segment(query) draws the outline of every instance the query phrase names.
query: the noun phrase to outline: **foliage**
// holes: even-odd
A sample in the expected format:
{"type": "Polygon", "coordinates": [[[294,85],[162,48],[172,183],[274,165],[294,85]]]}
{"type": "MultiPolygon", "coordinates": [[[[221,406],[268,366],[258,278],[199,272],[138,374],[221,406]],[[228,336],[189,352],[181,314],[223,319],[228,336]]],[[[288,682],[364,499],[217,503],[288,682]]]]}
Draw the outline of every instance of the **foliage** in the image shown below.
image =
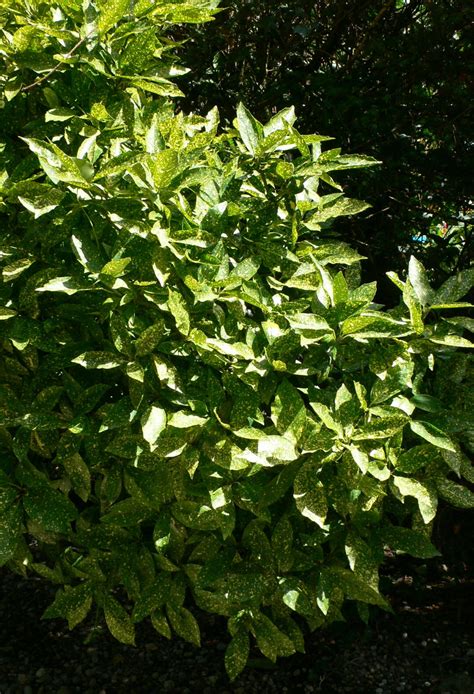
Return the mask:
{"type": "Polygon", "coordinates": [[[385,270],[405,270],[410,254],[415,254],[425,265],[436,283],[451,273],[468,267],[473,254],[472,237],[472,207],[470,153],[472,149],[472,70],[473,58],[468,7],[456,1],[382,0],[362,3],[358,0],[307,0],[269,3],[264,0],[241,0],[228,3],[227,8],[211,26],[182,28],[175,36],[187,40],[185,60],[188,65],[199,65],[199,74],[193,73],[185,89],[184,107],[205,109],[217,103],[223,118],[232,119],[233,103],[242,99],[257,117],[267,119],[280,105],[295,104],[302,129],[331,133],[345,150],[367,153],[383,161],[383,166],[350,180],[354,195],[370,201],[373,207],[366,215],[346,220],[338,226],[341,237],[369,258],[363,269],[367,278],[379,280],[378,299],[393,306],[397,299],[384,277],[385,270]],[[430,228],[443,223],[462,227],[463,244],[458,248],[447,245],[434,234],[428,247],[412,238],[427,235],[430,228]]]}
{"type": "Polygon", "coordinates": [[[1,138],[0,477],[0,563],[17,572],[33,571],[61,586],[44,617],[64,617],[73,629],[96,603],[114,637],[133,644],[136,624],[148,616],[159,634],[201,641],[192,605],[226,617],[231,638],[225,664],[232,679],[246,666],[251,637],[270,660],[304,650],[304,632],[343,617],[345,600],[355,601],[364,619],[370,604],[389,609],[378,589],[378,571],[386,547],[424,558],[437,553],[429,538],[439,496],[464,508],[473,506],[473,469],[464,451],[473,449],[466,333],[473,322],[459,314],[474,275],[467,269],[433,290],[421,264],[412,257],[406,281],[390,276],[403,295],[399,307],[385,312],[374,301],[376,285],[359,283],[359,253],[329,235],[332,222],[365,209],[364,203],[345,197],[332,177],[336,172],[374,165],[374,159],[323,148],[325,136],[300,134],[291,107],[262,124],[240,103],[232,129],[220,129],[217,109],[204,116],[177,113],[167,98],[179,92],[170,78],[180,72],[163,31],[169,23],[204,20],[216,10],[214,2],[138,3],[63,0],[34,6],[21,1],[0,5],[2,83],[1,138]]]}

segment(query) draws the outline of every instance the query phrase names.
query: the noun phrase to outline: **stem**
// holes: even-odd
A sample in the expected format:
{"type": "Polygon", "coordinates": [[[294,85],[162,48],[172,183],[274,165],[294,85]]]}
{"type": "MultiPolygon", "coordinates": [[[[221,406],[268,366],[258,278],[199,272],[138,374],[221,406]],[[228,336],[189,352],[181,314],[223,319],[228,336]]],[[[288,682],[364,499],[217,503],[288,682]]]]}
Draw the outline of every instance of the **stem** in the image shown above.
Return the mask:
{"type": "MultiPolygon", "coordinates": [[[[53,74],[61,68],[63,62],[59,62],[40,78],[36,80],[32,83],[22,88],[21,92],[22,91],[28,91],[34,88],[46,80],[53,74]]],[[[78,41],[64,57],[68,58],[72,57],[77,50],[90,36],[85,36],[78,41]]]]}

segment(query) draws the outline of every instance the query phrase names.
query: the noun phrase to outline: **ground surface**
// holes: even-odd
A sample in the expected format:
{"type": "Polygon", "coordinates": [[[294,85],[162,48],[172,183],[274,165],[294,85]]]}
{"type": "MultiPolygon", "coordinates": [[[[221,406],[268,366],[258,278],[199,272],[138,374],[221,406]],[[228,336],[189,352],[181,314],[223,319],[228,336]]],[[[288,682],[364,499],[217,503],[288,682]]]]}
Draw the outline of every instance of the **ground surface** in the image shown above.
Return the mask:
{"type": "Polygon", "coordinates": [[[402,692],[433,694],[474,694],[474,581],[465,567],[443,565],[441,561],[427,568],[396,560],[385,569],[384,580],[395,614],[377,613],[368,627],[343,623],[309,636],[306,654],[280,661],[276,666],[262,659],[254,658],[245,672],[232,684],[227,680],[223,665],[223,656],[228,637],[225,627],[220,620],[204,615],[202,648],[198,649],[177,639],[171,642],[157,636],[151,627],[140,625],[137,631],[137,648],[123,646],[112,639],[106,631],[100,631],[93,641],[85,644],[90,622],[70,632],[62,620],[40,620],[41,613],[52,600],[55,589],[37,578],[23,579],[0,569],[0,694],[131,694],[167,692],[182,694],[246,694],[274,692],[387,694],[402,692]]]}

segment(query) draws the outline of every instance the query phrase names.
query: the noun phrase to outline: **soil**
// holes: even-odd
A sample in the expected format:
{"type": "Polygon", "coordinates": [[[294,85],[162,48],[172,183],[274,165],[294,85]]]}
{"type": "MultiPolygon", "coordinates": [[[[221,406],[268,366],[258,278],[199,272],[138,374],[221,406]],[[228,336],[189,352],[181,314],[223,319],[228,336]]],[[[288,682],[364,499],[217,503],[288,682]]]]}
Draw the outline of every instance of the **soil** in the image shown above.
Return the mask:
{"type": "Polygon", "coordinates": [[[55,588],[34,576],[26,579],[0,569],[0,694],[126,694],[164,692],[183,694],[247,694],[272,692],[388,694],[402,692],[417,694],[474,694],[474,574],[462,563],[447,565],[441,559],[425,563],[394,557],[383,569],[382,586],[393,607],[393,614],[377,611],[372,614],[368,627],[348,614],[349,620],[308,635],[306,652],[273,664],[254,652],[245,671],[231,684],[225,674],[223,658],[228,638],[224,620],[202,613],[196,613],[202,627],[202,647],[198,649],[177,638],[170,642],[160,636],[146,623],[138,625],[136,647],[125,646],[115,641],[101,625],[95,626],[90,619],[70,633],[62,620],[41,620],[40,615],[53,599],[55,588]]]}

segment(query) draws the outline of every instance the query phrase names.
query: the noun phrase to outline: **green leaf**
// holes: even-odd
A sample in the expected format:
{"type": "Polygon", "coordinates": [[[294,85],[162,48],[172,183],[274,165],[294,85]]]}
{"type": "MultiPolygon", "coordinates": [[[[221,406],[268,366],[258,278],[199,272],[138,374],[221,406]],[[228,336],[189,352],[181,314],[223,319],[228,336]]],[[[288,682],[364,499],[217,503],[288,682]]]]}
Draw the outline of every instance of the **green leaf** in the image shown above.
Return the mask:
{"type": "Polygon", "coordinates": [[[272,549],[280,571],[285,572],[290,570],[293,563],[293,554],[292,550],[293,544],[293,528],[289,519],[284,515],[276,524],[272,535],[271,542],[272,549]]]}
{"type": "Polygon", "coordinates": [[[332,333],[332,330],[325,319],[319,316],[307,313],[300,313],[287,316],[288,323],[293,330],[313,331],[327,333],[332,333]]]}
{"type": "Polygon", "coordinates": [[[36,287],[36,292],[61,292],[69,295],[73,295],[80,291],[86,291],[91,289],[91,285],[84,280],[75,278],[70,276],[66,276],[62,277],[57,277],[48,281],[43,285],[36,287]]]}
{"type": "Polygon", "coordinates": [[[378,315],[373,314],[350,317],[343,321],[340,332],[344,335],[352,335],[357,339],[364,339],[378,337],[382,338],[399,337],[406,335],[412,332],[411,327],[407,325],[404,321],[396,320],[378,312],[378,315]]]}
{"type": "Polygon", "coordinates": [[[409,310],[411,323],[414,331],[418,334],[422,334],[424,330],[423,318],[422,314],[421,303],[409,279],[406,280],[403,290],[403,301],[409,310]]]}
{"type": "Polygon", "coordinates": [[[147,64],[155,51],[157,40],[155,27],[153,25],[147,29],[143,30],[137,35],[129,40],[125,49],[120,56],[120,67],[123,72],[128,74],[133,71],[136,74],[142,74],[147,64]]]}
{"type": "Polygon", "coordinates": [[[391,549],[407,553],[415,557],[422,558],[430,558],[436,556],[440,556],[435,547],[430,543],[425,534],[408,528],[393,526],[386,526],[377,530],[375,535],[383,545],[388,545],[391,549]]]}
{"type": "Polygon", "coordinates": [[[350,445],[349,450],[351,454],[353,459],[361,471],[365,475],[369,468],[369,457],[366,452],[361,450],[356,446],[350,445]]]}
{"type": "Polygon", "coordinates": [[[120,642],[129,645],[135,645],[135,629],[131,617],[117,600],[111,596],[105,596],[103,607],[106,623],[112,635],[120,642]]]}
{"type": "Polygon", "coordinates": [[[428,441],[439,448],[451,451],[455,451],[456,447],[450,438],[442,431],[430,423],[425,421],[410,421],[410,427],[415,434],[428,441]]]}
{"type": "Polygon", "coordinates": [[[225,654],[225,665],[226,671],[231,681],[235,679],[244,669],[248,659],[250,648],[250,644],[248,632],[244,628],[240,628],[234,635],[227,647],[225,654]]]}
{"type": "Polygon", "coordinates": [[[168,618],[171,626],[177,634],[185,640],[199,647],[201,644],[200,630],[196,619],[192,613],[185,607],[173,608],[168,604],[166,608],[168,618]]]}
{"type": "Polygon", "coordinates": [[[371,422],[358,429],[352,437],[353,440],[359,440],[382,439],[388,438],[400,432],[409,421],[409,418],[405,415],[393,415],[384,417],[376,418],[371,422]]]}
{"type": "Polygon", "coordinates": [[[274,663],[279,656],[286,657],[292,655],[295,651],[293,643],[266,615],[260,613],[253,619],[253,627],[255,634],[257,644],[262,654],[274,663]]]}
{"type": "Polygon", "coordinates": [[[470,268],[460,272],[455,276],[451,277],[437,290],[433,299],[432,303],[436,305],[441,304],[450,304],[457,301],[465,296],[470,290],[474,284],[474,268],[470,268]]]}
{"type": "Polygon", "coordinates": [[[259,145],[263,139],[263,127],[252,115],[246,108],[243,103],[239,103],[237,110],[237,118],[236,122],[239,133],[246,148],[250,154],[255,155],[256,152],[259,145]]]}
{"type": "Polygon", "coordinates": [[[388,607],[388,603],[380,594],[377,590],[367,584],[366,580],[356,575],[350,571],[341,567],[329,567],[326,571],[332,581],[341,588],[349,599],[361,601],[370,604],[374,604],[383,607],[388,607]]]}
{"type": "Polygon", "coordinates": [[[176,412],[170,417],[169,422],[169,426],[182,429],[190,428],[198,426],[201,427],[208,421],[208,417],[203,417],[192,414],[183,410],[176,412]]]}
{"type": "Polygon", "coordinates": [[[436,457],[437,451],[431,444],[421,444],[410,449],[402,453],[398,458],[396,464],[397,471],[409,474],[414,473],[421,469],[429,466],[436,457]]]}
{"type": "Polygon", "coordinates": [[[80,365],[87,369],[111,369],[120,366],[124,363],[122,358],[119,357],[114,353],[98,351],[93,351],[91,352],[85,352],[71,360],[72,362],[80,365]]]}
{"type": "Polygon", "coordinates": [[[346,540],[344,549],[349,562],[350,567],[356,576],[366,582],[369,587],[378,592],[378,567],[379,561],[372,549],[363,539],[354,532],[349,531],[346,540]]]}
{"type": "Polygon", "coordinates": [[[122,276],[126,273],[124,271],[131,261],[131,258],[121,258],[112,260],[105,264],[100,271],[101,274],[106,275],[117,278],[122,276]]]}
{"type": "Polygon", "coordinates": [[[418,393],[411,398],[411,403],[415,405],[418,408],[428,412],[432,412],[436,413],[441,411],[443,407],[441,401],[437,398],[424,394],[418,393]]]}
{"type": "Polygon", "coordinates": [[[257,453],[262,459],[262,463],[265,464],[265,461],[269,461],[273,459],[277,461],[289,462],[297,459],[298,455],[295,448],[294,442],[282,436],[272,435],[267,435],[263,431],[253,428],[247,427],[233,432],[235,436],[245,439],[257,441],[257,453]]]}
{"type": "Polygon", "coordinates": [[[279,588],[284,604],[292,610],[306,617],[312,617],[315,613],[315,607],[312,602],[311,596],[304,582],[294,577],[284,577],[279,580],[279,588]]]}
{"type": "Polygon", "coordinates": [[[239,262],[233,270],[231,274],[248,281],[254,277],[258,271],[260,266],[260,262],[258,258],[249,257],[239,262]]]}
{"type": "Polygon", "coordinates": [[[73,629],[86,618],[92,605],[91,586],[87,583],[79,586],[76,589],[72,588],[68,595],[69,601],[69,607],[67,612],[67,616],[69,629],[73,629]]]}
{"type": "Polygon", "coordinates": [[[171,583],[169,574],[161,572],[153,582],[142,590],[140,594],[136,599],[133,614],[133,618],[135,622],[140,622],[146,617],[151,614],[159,614],[160,607],[164,606],[169,595],[171,583]]]}
{"type": "Polygon", "coordinates": [[[397,475],[393,475],[392,480],[402,496],[411,496],[417,499],[421,515],[425,524],[430,523],[436,515],[437,507],[437,496],[435,492],[430,486],[423,484],[417,480],[397,475]]]}
{"type": "Polygon", "coordinates": [[[135,164],[141,160],[141,156],[133,152],[124,152],[121,154],[111,158],[103,164],[101,158],[101,165],[100,169],[93,178],[93,181],[97,181],[109,176],[116,176],[126,171],[132,171],[135,164]]]}
{"type": "Polygon", "coordinates": [[[166,411],[162,408],[154,405],[149,407],[147,411],[142,418],[142,426],[143,438],[152,445],[154,444],[166,426],[167,418],[166,411]]]}
{"type": "Polygon", "coordinates": [[[322,403],[316,401],[310,400],[310,405],[326,427],[332,431],[334,431],[337,435],[341,436],[343,432],[342,426],[333,416],[330,410],[327,406],[322,403]]]}
{"type": "Polygon", "coordinates": [[[136,527],[141,522],[153,516],[153,511],[146,505],[133,498],[127,498],[114,504],[108,512],[101,519],[103,523],[125,527],[136,527]]]}
{"type": "Polygon", "coordinates": [[[87,502],[91,489],[91,476],[90,471],[86,463],[80,454],[76,452],[72,455],[63,459],[62,462],[67,475],[71,481],[73,488],[84,502],[87,502]]]}
{"type": "Polygon", "coordinates": [[[163,137],[159,128],[159,118],[156,112],[152,117],[151,122],[148,128],[146,133],[145,140],[146,152],[150,154],[157,154],[158,152],[163,150],[165,145],[163,137]]]}
{"type": "Polygon", "coordinates": [[[57,208],[64,197],[64,192],[45,184],[34,183],[30,182],[27,189],[17,196],[20,203],[28,210],[33,213],[35,220],[42,216],[57,208]]]}
{"type": "Polygon", "coordinates": [[[0,320],[7,320],[17,315],[16,311],[4,307],[0,307],[0,320]]]}
{"type": "Polygon", "coordinates": [[[434,343],[458,348],[474,348],[474,343],[463,337],[456,335],[436,335],[434,336],[430,336],[429,340],[434,343]]]}
{"type": "Polygon", "coordinates": [[[40,164],[45,172],[55,185],[60,181],[81,187],[88,187],[88,183],[82,172],[80,167],[77,162],[62,151],[58,146],[53,143],[47,143],[35,138],[19,138],[26,142],[33,153],[37,154],[40,164]]]}
{"type": "Polygon", "coordinates": [[[182,335],[188,336],[190,331],[190,319],[186,304],[182,296],[179,292],[169,289],[168,292],[168,306],[175,320],[177,328],[182,335]]]}
{"type": "MultiPolygon", "coordinates": [[[[382,163],[374,158],[366,156],[353,154],[333,157],[329,155],[329,152],[325,152],[320,159],[324,163],[328,162],[327,170],[342,170],[356,168],[363,168],[371,166],[378,165],[382,163]]],[[[331,153],[337,151],[331,149],[331,153]]]]}
{"type": "Polygon", "coordinates": [[[171,182],[178,172],[179,161],[177,152],[171,149],[167,149],[150,156],[148,160],[148,164],[153,177],[154,184],[157,189],[166,188],[171,182]]]}
{"type": "Polygon", "coordinates": [[[0,566],[4,565],[11,560],[19,543],[21,536],[21,530],[22,514],[19,504],[15,502],[17,491],[13,488],[6,490],[0,487],[0,566]]]}
{"type": "MultiPolygon", "coordinates": [[[[154,351],[158,344],[162,341],[164,334],[164,323],[159,321],[144,330],[134,343],[135,351],[137,356],[144,356],[154,351]]],[[[157,364],[160,358],[156,356],[154,358],[155,364],[157,364]]],[[[163,375],[163,379],[158,372],[159,380],[165,380],[163,375]]],[[[169,368],[167,367],[165,372],[169,373],[169,368]]]]}
{"type": "Polygon", "coordinates": [[[23,505],[25,510],[29,517],[47,531],[62,533],[68,533],[70,529],[70,523],[77,518],[78,513],[75,506],[64,494],[54,489],[47,483],[29,487],[26,494],[23,499],[23,505]]]}
{"type": "Polygon", "coordinates": [[[441,457],[451,470],[453,470],[459,477],[463,476],[468,481],[472,483],[474,482],[474,467],[470,459],[465,455],[456,447],[457,451],[453,452],[445,450],[441,450],[441,457]]]}
{"type": "Polygon", "coordinates": [[[434,292],[429,283],[425,268],[423,266],[414,256],[411,256],[409,263],[408,277],[418,300],[422,306],[426,306],[433,302],[434,292]]]}
{"type": "MultiPolygon", "coordinates": [[[[220,354],[246,360],[253,360],[254,354],[251,348],[243,342],[226,342],[223,340],[216,338],[205,338],[204,344],[220,354]]],[[[193,334],[189,337],[192,338],[193,334]]],[[[194,334],[197,331],[193,331],[194,334]]]]}
{"type": "Polygon", "coordinates": [[[371,390],[370,396],[371,404],[379,404],[402,392],[411,386],[411,381],[414,371],[415,366],[413,362],[409,361],[404,361],[391,367],[378,374],[379,378],[375,383],[371,390]]]}
{"type": "Polygon", "coordinates": [[[46,112],[45,117],[45,122],[57,121],[61,122],[69,120],[76,115],[72,109],[66,108],[52,108],[46,112]]]}
{"type": "Polygon", "coordinates": [[[46,609],[42,616],[42,619],[62,617],[67,618],[69,629],[72,629],[85,619],[92,605],[92,587],[91,582],[87,581],[72,587],[66,585],[64,590],[58,590],[56,594],[54,602],[46,609]]]}
{"type": "Polygon", "coordinates": [[[308,518],[321,527],[324,527],[328,508],[325,488],[319,478],[319,465],[309,462],[303,464],[295,478],[293,495],[298,509],[302,515],[308,518]]]}
{"type": "Polygon", "coordinates": [[[168,639],[172,639],[172,635],[170,627],[165,615],[160,611],[154,612],[151,616],[151,622],[156,631],[162,636],[168,639]]]}
{"type": "Polygon", "coordinates": [[[173,83],[167,80],[160,80],[154,79],[152,80],[132,78],[130,81],[133,87],[161,96],[176,97],[181,97],[186,95],[173,83]]]}
{"type": "MultiPolygon", "coordinates": [[[[306,222],[305,226],[309,228],[316,228],[314,226],[342,216],[349,216],[357,214],[371,207],[370,205],[362,201],[348,198],[342,198],[329,205],[325,205],[320,203],[319,207],[311,217],[309,222],[306,222]]],[[[339,262],[335,259],[331,259],[331,262],[339,262]]],[[[344,259],[338,261],[344,263],[344,259]]]]}
{"type": "Polygon", "coordinates": [[[97,25],[100,36],[104,36],[112,27],[119,23],[121,19],[129,13],[131,7],[130,0],[99,0],[98,4],[100,9],[97,25]]]}
{"type": "Polygon", "coordinates": [[[437,487],[440,497],[456,507],[463,509],[470,509],[474,508],[474,493],[468,488],[447,479],[438,479],[436,481],[437,487]]]}

